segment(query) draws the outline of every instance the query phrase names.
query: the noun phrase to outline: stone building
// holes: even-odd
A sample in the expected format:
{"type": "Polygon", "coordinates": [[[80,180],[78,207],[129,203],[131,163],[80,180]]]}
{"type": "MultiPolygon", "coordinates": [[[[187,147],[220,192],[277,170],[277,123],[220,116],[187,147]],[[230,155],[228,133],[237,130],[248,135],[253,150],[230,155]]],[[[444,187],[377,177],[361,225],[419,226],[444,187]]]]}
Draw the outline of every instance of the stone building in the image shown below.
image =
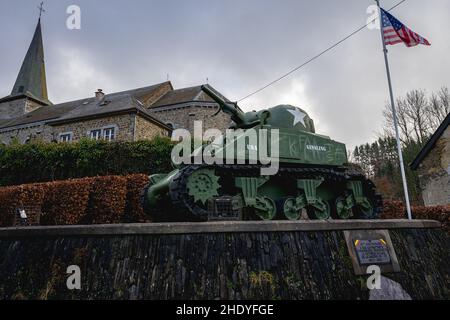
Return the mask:
{"type": "Polygon", "coordinates": [[[422,149],[411,164],[411,168],[418,171],[424,204],[427,206],[440,205],[450,205],[450,112],[441,124],[431,137],[427,143],[422,149]]]}
{"type": "Polygon", "coordinates": [[[34,140],[62,142],[76,141],[84,137],[95,139],[133,141],[152,138],[156,136],[168,136],[174,128],[185,128],[192,131],[194,120],[202,120],[205,128],[216,128],[223,130],[228,127],[230,120],[229,116],[223,113],[216,114],[219,106],[201,90],[201,86],[179,89],[174,89],[170,81],[136,89],[108,94],[99,89],[91,97],[59,104],[52,104],[48,98],[46,80],[43,43],[40,18],[30,45],[10,95],[0,99],[0,143],[9,144],[13,139],[23,143],[34,140]]]}

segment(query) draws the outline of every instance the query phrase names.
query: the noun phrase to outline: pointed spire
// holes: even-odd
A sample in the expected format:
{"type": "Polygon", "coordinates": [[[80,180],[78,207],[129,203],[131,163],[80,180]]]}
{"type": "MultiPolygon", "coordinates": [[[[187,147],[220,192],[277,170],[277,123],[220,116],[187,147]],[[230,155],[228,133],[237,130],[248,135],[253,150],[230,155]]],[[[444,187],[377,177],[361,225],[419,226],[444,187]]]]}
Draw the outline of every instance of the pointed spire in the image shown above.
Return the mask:
{"type": "Polygon", "coordinates": [[[22,95],[26,95],[38,100],[46,104],[52,104],[48,99],[46,80],[42,34],[41,29],[40,16],[39,18],[34,35],[24,60],[11,93],[11,96],[22,95]]]}

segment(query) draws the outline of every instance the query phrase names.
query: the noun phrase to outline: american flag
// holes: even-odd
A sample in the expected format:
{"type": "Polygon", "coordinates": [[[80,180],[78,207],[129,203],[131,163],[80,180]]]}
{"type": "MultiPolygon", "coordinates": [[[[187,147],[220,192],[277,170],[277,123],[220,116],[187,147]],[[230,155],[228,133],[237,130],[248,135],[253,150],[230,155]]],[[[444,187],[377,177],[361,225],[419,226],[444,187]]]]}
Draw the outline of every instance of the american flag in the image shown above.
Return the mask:
{"type": "Polygon", "coordinates": [[[384,40],[386,45],[394,45],[403,42],[407,47],[411,47],[420,44],[426,45],[430,45],[429,41],[419,35],[411,30],[403,24],[388,12],[381,8],[382,22],[382,28],[384,36],[384,40]]]}

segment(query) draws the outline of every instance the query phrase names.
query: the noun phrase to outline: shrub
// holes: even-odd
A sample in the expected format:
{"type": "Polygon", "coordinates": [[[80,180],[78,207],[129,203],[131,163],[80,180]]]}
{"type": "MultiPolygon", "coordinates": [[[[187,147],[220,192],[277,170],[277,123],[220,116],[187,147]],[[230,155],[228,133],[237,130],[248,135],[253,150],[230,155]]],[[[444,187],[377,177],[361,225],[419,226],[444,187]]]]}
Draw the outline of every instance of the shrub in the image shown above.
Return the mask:
{"type": "Polygon", "coordinates": [[[145,187],[149,182],[148,176],[143,174],[135,174],[127,176],[127,190],[126,207],[124,221],[129,222],[149,222],[150,220],[148,216],[144,212],[141,202],[141,196],[145,187]]]}
{"type": "Polygon", "coordinates": [[[382,210],[381,218],[386,219],[401,219],[406,217],[405,209],[404,205],[402,201],[387,200],[383,200],[383,212],[382,210]]]}
{"type": "Polygon", "coordinates": [[[0,191],[0,226],[2,227],[11,226],[13,223],[14,216],[13,215],[14,207],[15,207],[11,199],[13,199],[14,195],[14,189],[12,188],[2,188],[0,191]],[[10,208],[13,207],[12,209],[10,208]]]}
{"type": "Polygon", "coordinates": [[[102,176],[24,185],[4,187],[0,188],[0,226],[5,227],[14,225],[14,221],[17,208],[22,207],[28,212],[36,212],[41,213],[40,220],[40,225],[57,225],[96,224],[127,222],[140,222],[149,221],[140,202],[140,196],[145,186],[148,182],[148,177],[142,173],[125,176],[102,176]]]}
{"type": "MultiPolygon", "coordinates": [[[[412,206],[412,212],[413,218],[418,219],[425,219],[436,220],[442,223],[444,229],[450,232],[450,206],[432,206],[428,207],[424,206],[412,206]]],[[[384,205],[382,215],[381,213],[381,218],[386,219],[402,219],[406,218],[406,209],[402,201],[384,201],[383,204],[384,205]]]]}
{"type": "Polygon", "coordinates": [[[4,188],[0,188],[0,226],[10,226],[14,224],[15,217],[16,213],[16,208],[21,208],[26,209],[26,212],[33,208],[40,207],[43,201],[45,191],[45,187],[40,185],[25,185],[21,186],[4,188]]]}
{"type": "Polygon", "coordinates": [[[85,215],[93,180],[92,178],[85,178],[63,181],[59,181],[41,184],[46,190],[42,208],[43,215],[41,219],[41,224],[46,225],[58,225],[77,224],[81,222],[85,215]]]}
{"type": "Polygon", "coordinates": [[[88,219],[92,221],[93,224],[110,223],[120,223],[125,207],[125,203],[127,192],[126,188],[127,186],[127,178],[120,176],[104,176],[95,178],[92,184],[91,195],[87,215],[88,219]]]}
{"type": "Polygon", "coordinates": [[[117,141],[113,142],[97,141],[88,139],[84,139],[76,143],[51,143],[35,142],[27,144],[13,143],[9,145],[0,145],[0,185],[5,186],[36,182],[42,182],[86,177],[110,175],[124,175],[138,173],[148,174],[156,172],[170,172],[172,168],[170,156],[173,145],[169,138],[158,137],[150,141],[124,142],[117,141]]]}

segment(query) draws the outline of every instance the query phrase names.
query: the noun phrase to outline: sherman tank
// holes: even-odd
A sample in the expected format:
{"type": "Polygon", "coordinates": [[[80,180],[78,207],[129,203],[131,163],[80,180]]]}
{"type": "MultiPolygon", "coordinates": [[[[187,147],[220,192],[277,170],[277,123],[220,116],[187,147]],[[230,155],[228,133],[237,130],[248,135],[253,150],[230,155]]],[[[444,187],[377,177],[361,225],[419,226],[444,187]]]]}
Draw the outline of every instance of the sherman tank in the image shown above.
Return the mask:
{"type": "Polygon", "coordinates": [[[243,112],[236,103],[229,102],[207,85],[201,89],[220,105],[220,111],[230,115],[232,122],[225,135],[194,150],[189,159],[194,160],[196,156],[207,154],[209,158],[180,165],[168,174],[154,174],[149,177],[149,183],[143,192],[142,200],[145,212],[155,221],[257,220],[294,219],[373,219],[378,217],[382,207],[382,199],[376,192],[374,184],[361,173],[351,169],[348,165],[346,148],[344,144],[333,140],[327,136],[316,133],[313,121],[303,109],[289,105],[279,105],[262,111],[243,112]]]}

